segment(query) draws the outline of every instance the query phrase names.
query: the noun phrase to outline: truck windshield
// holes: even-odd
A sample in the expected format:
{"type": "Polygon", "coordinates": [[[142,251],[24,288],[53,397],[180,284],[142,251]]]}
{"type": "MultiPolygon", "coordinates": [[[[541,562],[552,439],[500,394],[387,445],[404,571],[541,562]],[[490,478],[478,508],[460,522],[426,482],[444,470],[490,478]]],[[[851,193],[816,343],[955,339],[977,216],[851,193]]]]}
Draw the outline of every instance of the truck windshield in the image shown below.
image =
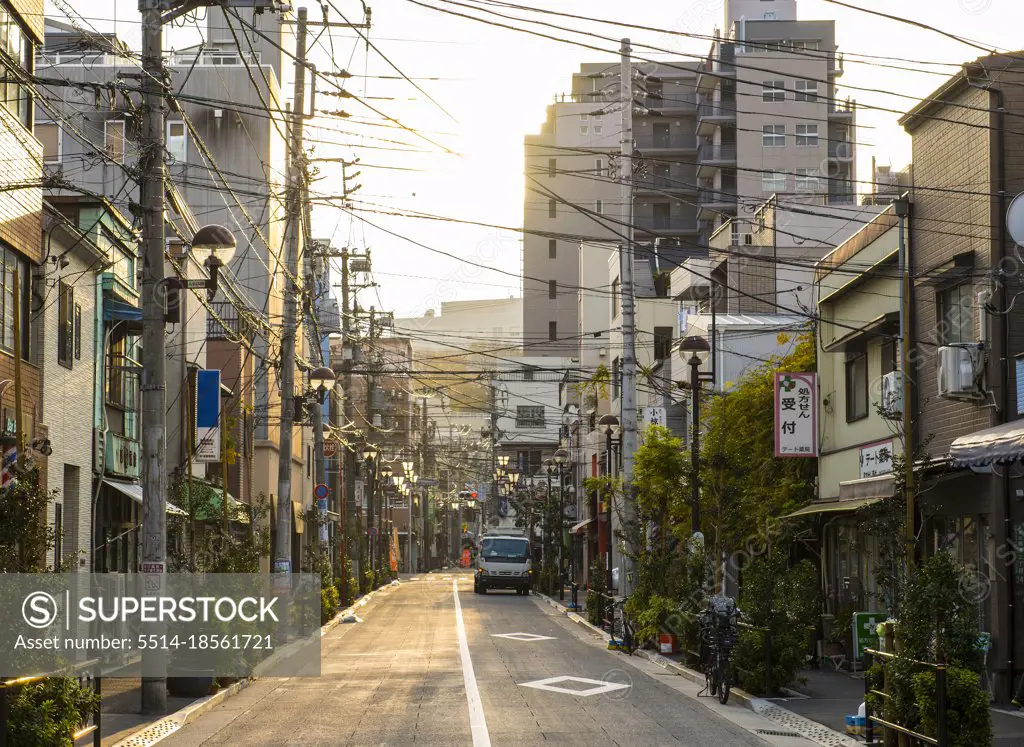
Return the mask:
{"type": "Polygon", "coordinates": [[[485,538],[482,543],[482,555],[485,560],[507,561],[514,562],[526,562],[528,543],[525,539],[505,538],[485,538]]]}

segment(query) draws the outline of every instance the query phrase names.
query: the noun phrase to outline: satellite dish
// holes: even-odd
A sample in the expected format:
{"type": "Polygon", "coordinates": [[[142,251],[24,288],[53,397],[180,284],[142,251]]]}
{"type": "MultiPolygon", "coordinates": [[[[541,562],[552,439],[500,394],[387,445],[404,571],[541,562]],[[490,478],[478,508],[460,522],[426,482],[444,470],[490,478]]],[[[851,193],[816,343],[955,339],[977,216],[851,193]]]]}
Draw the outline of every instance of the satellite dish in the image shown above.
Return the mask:
{"type": "Polygon", "coordinates": [[[1006,218],[1008,231],[1015,242],[1020,245],[1024,246],[1024,192],[1016,196],[1012,201],[1008,209],[1006,218]]]}

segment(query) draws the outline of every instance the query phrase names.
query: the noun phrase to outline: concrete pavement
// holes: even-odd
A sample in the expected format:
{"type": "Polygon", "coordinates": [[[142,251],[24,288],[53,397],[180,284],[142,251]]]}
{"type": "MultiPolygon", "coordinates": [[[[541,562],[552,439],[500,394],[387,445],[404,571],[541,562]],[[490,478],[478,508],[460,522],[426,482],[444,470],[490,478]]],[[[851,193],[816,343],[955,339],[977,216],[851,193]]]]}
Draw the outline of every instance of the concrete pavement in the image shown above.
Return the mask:
{"type": "Polygon", "coordinates": [[[541,601],[508,593],[473,594],[469,572],[426,574],[387,591],[365,611],[363,623],[339,626],[323,637],[322,677],[258,681],[161,742],[161,747],[215,747],[227,745],[486,745],[776,745],[780,747],[805,747],[812,743],[780,731],[778,724],[737,705],[722,706],[708,698],[696,698],[697,686],[640,658],[606,651],[602,642],[541,601]],[[457,625],[455,586],[463,625],[457,625]]]}

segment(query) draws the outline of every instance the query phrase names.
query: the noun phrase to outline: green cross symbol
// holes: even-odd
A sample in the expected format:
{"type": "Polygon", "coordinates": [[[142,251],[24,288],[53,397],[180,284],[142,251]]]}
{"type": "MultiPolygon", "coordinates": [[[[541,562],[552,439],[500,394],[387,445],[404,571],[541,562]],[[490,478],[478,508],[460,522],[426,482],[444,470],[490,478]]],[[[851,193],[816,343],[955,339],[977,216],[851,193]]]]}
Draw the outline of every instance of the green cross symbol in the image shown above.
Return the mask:
{"type": "Polygon", "coordinates": [[[790,392],[797,387],[797,383],[794,379],[787,375],[782,379],[780,384],[780,388],[785,390],[786,392],[790,392]]]}

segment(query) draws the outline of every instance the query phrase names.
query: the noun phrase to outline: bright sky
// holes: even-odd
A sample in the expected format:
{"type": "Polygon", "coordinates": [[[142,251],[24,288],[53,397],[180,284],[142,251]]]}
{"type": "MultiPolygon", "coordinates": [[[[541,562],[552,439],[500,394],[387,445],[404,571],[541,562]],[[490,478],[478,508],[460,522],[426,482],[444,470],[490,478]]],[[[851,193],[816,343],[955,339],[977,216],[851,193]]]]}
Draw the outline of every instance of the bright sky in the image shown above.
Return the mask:
{"type": "MultiPolygon", "coordinates": [[[[423,153],[360,148],[360,137],[312,129],[312,135],[339,145],[322,145],[318,156],[361,158],[361,188],[354,197],[359,208],[422,213],[514,227],[523,224],[523,135],[537,132],[552,97],[569,89],[571,75],[583,61],[613,60],[619,44],[492,16],[492,20],[600,47],[604,53],[491,26],[423,8],[408,0],[373,4],[371,39],[400,70],[416,81],[454,117],[454,122],[404,80],[354,79],[348,89],[360,95],[386,97],[368,103],[461,155],[447,155],[426,141],[393,126],[368,126],[337,119],[321,121],[326,127],[407,143],[401,147],[366,137],[365,146],[415,148],[423,153]],[[372,166],[389,166],[415,170],[380,169],[372,166]]],[[[364,290],[361,303],[395,311],[398,316],[420,314],[444,301],[520,295],[520,238],[516,232],[363,212],[372,223],[431,248],[421,247],[382,232],[334,208],[314,208],[316,236],[334,236],[335,245],[370,246],[381,300],[364,290]],[[486,270],[439,254],[433,248],[485,266],[486,270]]],[[[800,20],[835,19],[839,49],[846,54],[839,95],[855,97],[859,104],[905,111],[938,86],[956,68],[928,66],[928,73],[882,67],[919,68],[910,60],[961,64],[983,53],[937,34],[819,0],[798,0],[800,20]],[[867,59],[863,56],[896,57],[905,61],[867,59]]],[[[1020,0],[852,0],[858,5],[911,18],[998,49],[1020,49],[1024,7],[1020,0]]],[[[723,25],[723,0],[636,0],[627,4],[598,0],[518,0],[519,4],[705,36],[723,25]]],[[[910,159],[910,142],[896,123],[899,114],[860,108],[857,115],[859,180],[870,180],[871,157],[900,168],[910,159]]],[[[643,44],[671,50],[684,60],[707,55],[709,42],[490,6],[492,10],[617,38],[629,35],[638,54],[664,60],[667,55],[641,49],[643,44]]],[[[368,52],[349,30],[333,29],[334,67],[374,76],[397,75],[374,51],[368,52]]],[[[98,29],[110,29],[109,0],[67,0],[98,29]]],[[[135,2],[118,1],[118,33],[137,46],[138,20],[135,2]]],[[[344,108],[357,117],[388,125],[352,100],[320,97],[319,108],[344,108]]],[[[325,180],[315,190],[335,195],[340,189],[339,171],[325,167],[325,180]]],[[[324,36],[313,53],[320,70],[331,69],[330,44],[324,36]]],[[[351,21],[362,16],[358,0],[332,0],[351,21]]],[[[422,0],[423,4],[481,16],[488,14],[436,0],[422,0]]],[[[168,43],[181,47],[193,39],[178,33],[168,43]]],[[[310,19],[320,20],[319,3],[309,0],[310,19]]]]}

